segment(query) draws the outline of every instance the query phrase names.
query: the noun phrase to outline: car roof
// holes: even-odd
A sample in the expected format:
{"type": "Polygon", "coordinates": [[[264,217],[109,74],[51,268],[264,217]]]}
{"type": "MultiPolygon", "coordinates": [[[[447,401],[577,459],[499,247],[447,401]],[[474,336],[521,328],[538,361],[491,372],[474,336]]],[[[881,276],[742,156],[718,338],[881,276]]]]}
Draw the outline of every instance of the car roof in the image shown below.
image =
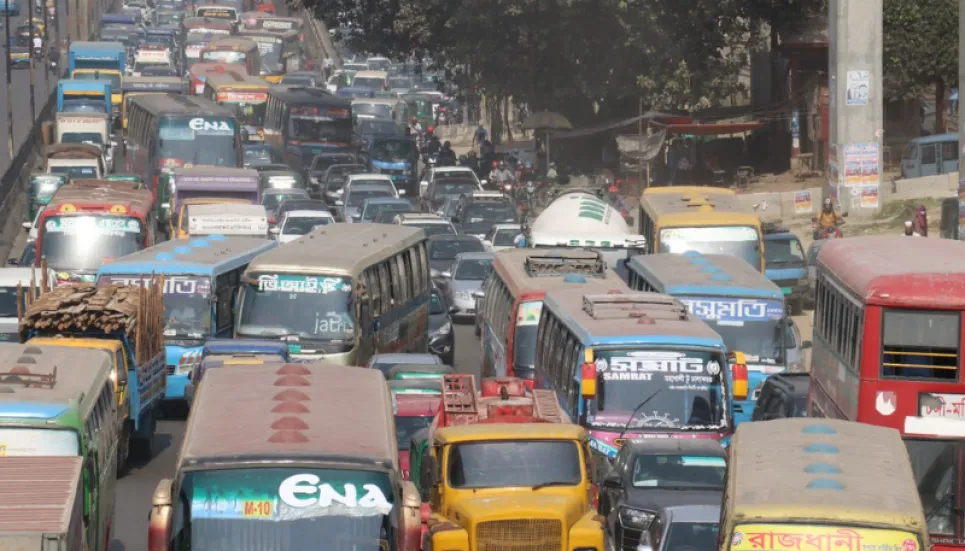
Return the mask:
{"type": "Polygon", "coordinates": [[[432,213],[425,213],[416,212],[412,213],[401,213],[397,216],[401,216],[403,221],[421,221],[445,223],[448,224],[448,221],[436,214],[432,213]]]}
{"type": "MultiPolygon", "coordinates": [[[[280,210],[284,209],[287,210],[297,210],[290,207],[302,207],[317,206],[323,209],[328,209],[328,204],[321,200],[308,198],[309,199],[288,199],[279,204],[277,208],[280,210]]],[[[313,210],[311,209],[297,209],[300,210],[313,210]]]]}
{"type": "Polygon", "coordinates": [[[387,186],[371,183],[356,183],[350,186],[347,193],[350,193],[358,191],[385,191],[387,188],[387,186]]]}
{"type": "Polygon", "coordinates": [[[318,217],[321,215],[322,217],[333,218],[332,214],[326,209],[319,209],[317,210],[294,210],[286,212],[286,216],[291,217],[318,217]]]}
{"type": "Polygon", "coordinates": [[[671,523],[680,522],[719,523],[720,519],[721,505],[678,505],[664,507],[663,510],[667,516],[671,519],[671,523]]]}
{"type": "Polygon", "coordinates": [[[473,170],[471,168],[463,166],[445,166],[441,167],[435,167],[433,172],[460,172],[473,173],[473,170]]]}
{"type": "Polygon", "coordinates": [[[491,229],[499,230],[503,230],[507,229],[512,230],[520,230],[520,223],[500,223],[498,224],[493,224],[491,229]]]}
{"type": "Polygon", "coordinates": [[[440,234],[427,237],[430,245],[434,242],[441,241],[474,241],[478,242],[480,240],[472,235],[462,234],[440,234]]]}
{"type": "Polygon", "coordinates": [[[348,181],[351,182],[354,180],[363,180],[361,179],[374,180],[385,181],[392,182],[391,178],[387,175],[375,173],[356,173],[348,176],[348,181]]]}
{"type": "Polygon", "coordinates": [[[726,457],[726,452],[717,441],[705,439],[661,439],[631,436],[627,438],[624,446],[630,446],[630,453],[644,455],[673,454],[694,454],[706,456],[726,457]]]}
{"type": "Polygon", "coordinates": [[[493,260],[495,257],[495,253],[489,252],[464,252],[462,253],[458,253],[455,258],[456,262],[464,260],[493,260]]]}
{"type": "Polygon", "coordinates": [[[364,165],[359,163],[341,163],[335,164],[329,166],[325,171],[330,171],[334,169],[340,169],[348,167],[355,167],[368,168],[364,165]]]}

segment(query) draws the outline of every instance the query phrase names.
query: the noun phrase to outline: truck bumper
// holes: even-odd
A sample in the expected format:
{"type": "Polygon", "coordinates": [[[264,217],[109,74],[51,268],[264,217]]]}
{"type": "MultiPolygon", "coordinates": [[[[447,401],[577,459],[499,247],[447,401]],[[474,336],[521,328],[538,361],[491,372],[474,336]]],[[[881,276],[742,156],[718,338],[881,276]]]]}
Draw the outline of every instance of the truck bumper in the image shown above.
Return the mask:
{"type": "Polygon", "coordinates": [[[189,382],[188,374],[168,374],[166,377],[166,392],[164,397],[164,401],[185,400],[185,389],[189,382]]]}

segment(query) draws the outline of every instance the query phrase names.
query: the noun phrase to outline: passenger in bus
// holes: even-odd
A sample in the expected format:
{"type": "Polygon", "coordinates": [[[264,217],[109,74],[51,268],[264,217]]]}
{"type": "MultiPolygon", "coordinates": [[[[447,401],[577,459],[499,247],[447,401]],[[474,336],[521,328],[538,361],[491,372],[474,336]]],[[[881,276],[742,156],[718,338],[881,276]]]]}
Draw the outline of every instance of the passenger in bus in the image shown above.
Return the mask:
{"type": "Polygon", "coordinates": [[[689,419],[687,425],[690,426],[698,426],[711,424],[713,421],[710,406],[705,397],[699,396],[694,398],[689,419]]]}

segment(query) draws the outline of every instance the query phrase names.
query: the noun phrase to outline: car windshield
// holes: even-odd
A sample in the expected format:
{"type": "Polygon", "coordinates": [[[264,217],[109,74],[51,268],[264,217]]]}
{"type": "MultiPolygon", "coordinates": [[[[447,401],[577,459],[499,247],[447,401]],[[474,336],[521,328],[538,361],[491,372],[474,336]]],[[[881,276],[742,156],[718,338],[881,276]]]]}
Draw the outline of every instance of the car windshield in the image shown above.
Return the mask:
{"type": "Polygon", "coordinates": [[[359,207],[365,199],[376,197],[392,197],[393,195],[390,189],[386,188],[387,189],[359,189],[351,190],[345,204],[350,207],[359,207]]]}
{"type": "Polygon", "coordinates": [[[407,203],[370,204],[366,205],[363,214],[362,220],[367,221],[373,221],[379,213],[386,212],[407,212],[412,210],[411,204],[407,203]]]}
{"type": "Polygon", "coordinates": [[[457,254],[468,252],[483,252],[484,249],[480,241],[476,239],[442,239],[429,242],[429,252],[430,260],[454,260],[457,254]]]}
{"type": "MultiPolygon", "coordinates": [[[[323,171],[334,165],[341,164],[351,164],[356,162],[356,158],[351,155],[347,155],[343,156],[318,156],[313,159],[311,169],[313,171],[323,171]]],[[[351,167],[338,168],[337,170],[351,170],[351,167]]]]}
{"type": "Polygon", "coordinates": [[[632,473],[632,483],[634,487],[643,487],[680,490],[689,489],[723,490],[726,465],[724,457],[713,456],[666,455],[641,454],[636,457],[632,473]]]}
{"type": "Polygon", "coordinates": [[[785,303],[781,300],[737,299],[725,299],[713,297],[678,296],[692,314],[709,324],[723,339],[728,350],[743,352],[749,364],[785,365],[785,348],[789,346],[785,337],[789,326],[786,318],[785,303]]]}
{"type": "MultiPolygon", "coordinates": [[[[354,115],[369,115],[377,118],[390,119],[392,118],[392,107],[384,104],[366,103],[357,103],[352,106],[352,111],[354,115]]],[[[359,82],[357,78],[355,82],[359,82]]]]}
{"type": "Polygon", "coordinates": [[[492,259],[465,259],[458,262],[453,277],[454,280],[464,281],[483,281],[489,274],[492,264],[492,259]]]}
{"type": "Polygon", "coordinates": [[[293,190],[282,193],[267,193],[262,196],[262,204],[267,211],[274,211],[280,203],[290,200],[305,199],[310,199],[309,195],[304,190],[293,190]]]}
{"type": "Polygon", "coordinates": [[[471,193],[478,190],[478,187],[474,181],[467,179],[449,180],[435,182],[434,195],[437,198],[447,196],[458,196],[471,193]]]}
{"type": "Polygon", "coordinates": [[[408,451],[411,438],[418,431],[429,427],[433,420],[433,416],[395,416],[396,425],[398,451],[408,451]]]}
{"type": "Polygon", "coordinates": [[[65,132],[61,138],[61,143],[90,143],[98,145],[103,145],[103,138],[101,134],[96,132],[65,132]]]}
{"type": "Polygon", "coordinates": [[[792,265],[800,265],[805,263],[805,254],[799,240],[795,238],[788,240],[767,240],[765,244],[765,257],[766,267],[792,265]]]}
{"type": "MultiPolygon", "coordinates": [[[[431,295],[430,308],[430,315],[440,315],[448,313],[440,294],[436,291],[433,291],[431,295]]],[[[14,308],[14,316],[16,315],[16,311],[14,308]]],[[[12,315],[7,317],[13,317],[12,315]]]]}
{"type": "Polygon", "coordinates": [[[692,551],[712,549],[716,548],[719,527],[718,523],[692,522],[671,522],[666,541],[663,546],[664,549],[676,551],[692,551]]]}
{"type": "Polygon", "coordinates": [[[472,225],[481,224],[512,223],[518,221],[516,207],[511,202],[475,202],[465,207],[464,218],[460,221],[464,224],[472,225]]]}
{"type": "Polygon", "coordinates": [[[447,235],[456,234],[456,232],[452,225],[447,222],[406,222],[405,225],[422,229],[428,237],[435,235],[447,235]]]}
{"type": "Polygon", "coordinates": [[[659,235],[659,253],[665,253],[684,254],[692,251],[704,254],[721,254],[733,256],[744,259],[756,269],[761,270],[759,234],[756,228],[747,226],[723,226],[721,227],[686,227],[662,229],[659,235]]]}
{"type": "Polygon", "coordinates": [[[312,231],[316,227],[327,225],[334,222],[331,217],[320,216],[316,217],[301,216],[299,217],[291,217],[287,218],[281,233],[285,235],[306,235],[312,231]]]}
{"type": "Polygon", "coordinates": [[[46,259],[50,267],[59,270],[96,270],[107,260],[122,257],[142,249],[144,244],[141,222],[137,219],[118,216],[74,216],[51,216],[44,221],[41,237],[41,256],[46,259]]]}
{"type": "Polygon", "coordinates": [[[406,161],[418,154],[415,142],[410,140],[381,140],[374,143],[373,150],[373,158],[381,161],[398,162],[406,161]]]}
{"type": "Polygon", "coordinates": [[[246,147],[244,150],[244,160],[245,164],[250,164],[258,162],[271,163],[272,160],[270,148],[258,146],[260,147],[246,147]]]}
{"type": "Polygon", "coordinates": [[[583,463],[577,443],[570,441],[528,441],[513,440],[509,441],[491,441],[456,444],[452,446],[448,457],[447,474],[449,485],[454,488],[465,489],[480,488],[531,487],[548,484],[566,486],[574,486],[582,482],[582,467],[583,463]]]}
{"type": "Polygon", "coordinates": [[[492,241],[493,246],[506,247],[511,247],[515,245],[515,239],[520,233],[520,228],[513,228],[511,229],[500,229],[495,232],[492,241]]]}
{"type": "Polygon", "coordinates": [[[350,279],[341,277],[312,276],[280,274],[260,274],[244,282],[242,289],[242,301],[238,324],[238,334],[254,338],[293,337],[302,339],[341,342],[350,342],[355,334],[355,323],[352,305],[352,284],[350,279]]]}
{"type": "MultiPolygon", "coordinates": [[[[0,287],[0,318],[18,318],[17,298],[18,294],[16,287],[0,287]]],[[[26,295],[22,293],[21,300],[21,309],[25,308],[26,302],[25,303],[26,295]]]]}
{"type": "Polygon", "coordinates": [[[143,68],[140,72],[142,76],[168,76],[175,77],[180,75],[171,67],[162,65],[152,65],[143,68]]]}

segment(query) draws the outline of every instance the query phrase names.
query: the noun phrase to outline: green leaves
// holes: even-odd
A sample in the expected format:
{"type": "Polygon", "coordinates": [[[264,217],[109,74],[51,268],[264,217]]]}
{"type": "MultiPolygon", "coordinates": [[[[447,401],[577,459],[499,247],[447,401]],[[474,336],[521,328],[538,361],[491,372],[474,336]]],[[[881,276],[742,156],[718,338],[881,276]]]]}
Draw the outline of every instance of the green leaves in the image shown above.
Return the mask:
{"type": "Polygon", "coordinates": [[[901,100],[921,97],[926,86],[942,81],[949,87],[957,85],[958,77],[958,2],[954,0],[930,0],[926,2],[911,0],[885,0],[883,26],[884,30],[883,49],[884,89],[888,99],[901,100]]]}

